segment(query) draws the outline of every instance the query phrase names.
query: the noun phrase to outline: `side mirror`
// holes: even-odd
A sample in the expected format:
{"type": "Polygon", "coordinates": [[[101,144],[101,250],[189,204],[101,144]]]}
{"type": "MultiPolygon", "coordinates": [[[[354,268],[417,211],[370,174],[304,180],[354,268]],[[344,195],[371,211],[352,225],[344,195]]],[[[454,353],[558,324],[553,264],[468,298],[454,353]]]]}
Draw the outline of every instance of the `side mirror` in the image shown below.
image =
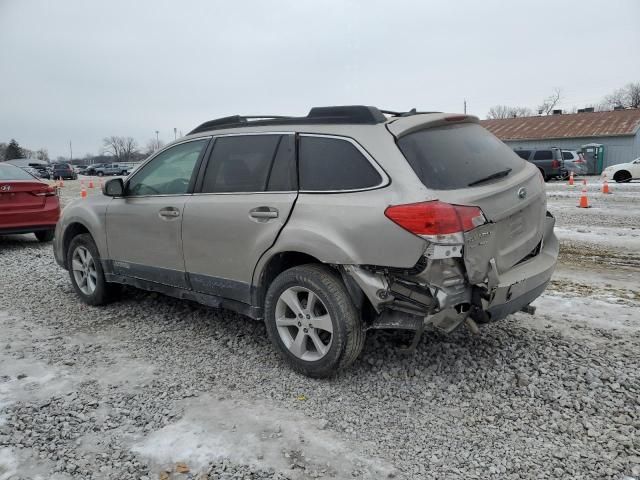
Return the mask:
{"type": "Polygon", "coordinates": [[[103,194],[107,196],[114,197],[120,197],[124,195],[124,184],[121,178],[116,178],[108,180],[104,185],[103,188],[103,194]]]}

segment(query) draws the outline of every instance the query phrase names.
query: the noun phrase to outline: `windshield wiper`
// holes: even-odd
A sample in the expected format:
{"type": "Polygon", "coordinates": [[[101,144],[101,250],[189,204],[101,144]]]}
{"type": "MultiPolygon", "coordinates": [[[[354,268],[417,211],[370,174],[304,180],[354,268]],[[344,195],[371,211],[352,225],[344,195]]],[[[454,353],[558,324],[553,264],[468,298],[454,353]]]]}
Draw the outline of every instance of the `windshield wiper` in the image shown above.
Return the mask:
{"type": "Polygon", "coordinates": [[[500,171],[483,178],[468,184],[469,187],[472,186],[491,180],[507,176],[512,170],[512,168],[507,168],[507,169],[500,171]]]}

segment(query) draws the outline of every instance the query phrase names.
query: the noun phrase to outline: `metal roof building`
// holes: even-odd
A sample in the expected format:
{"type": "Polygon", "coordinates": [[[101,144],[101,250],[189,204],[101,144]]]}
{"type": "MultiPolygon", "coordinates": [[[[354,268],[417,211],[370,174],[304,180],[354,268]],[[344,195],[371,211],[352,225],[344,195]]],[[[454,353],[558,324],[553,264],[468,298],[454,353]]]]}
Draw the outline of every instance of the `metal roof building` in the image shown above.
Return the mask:
{"type": "Polygon", "coordinates": [[[604,166],[627,162],[640,157],[640,109],[628,109],[602,112],[585,112],[573,114],[557,114],[553,115],[489,120],[482,120],[481,124],[499,138],[513,148],[541,148],[553,146],[571,150],[580,150],[581,146],[594,143],[604,145],[604,166]]]}

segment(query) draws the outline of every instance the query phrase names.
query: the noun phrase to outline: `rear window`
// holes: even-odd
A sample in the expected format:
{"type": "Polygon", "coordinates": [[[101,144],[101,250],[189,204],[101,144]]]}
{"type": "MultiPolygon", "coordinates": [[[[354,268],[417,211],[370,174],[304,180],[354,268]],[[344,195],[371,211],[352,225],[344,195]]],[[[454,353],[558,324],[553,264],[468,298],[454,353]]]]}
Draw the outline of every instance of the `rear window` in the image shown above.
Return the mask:
{"type": "Polygon", "coordinates": [[[525,160],[528,160],[529,157],[531,152],[530,150],[520,150],[514,152],[521,158],[525,160]]]}
{"type": "Polygon", "coordinates": [[[510,175],[522,170],[527,163],[520,158],[505,144],[479,125],[469,123],[426,129],[409,134],[398,139],[398,145],[408,162],[424,185],[430,188],[441,190],[449,190],[463,188],[497,173],[511,169],[510,175]]]}
{"type": "Polygon", "coordinates": [[[34,180],[35,177],[20,168],[13,165],[4,165],[0,164],[0,181],[25,180],[34,180]]]}
{"type": "Polygon", "coordinates": [[[562,154],[564,160],[571,160],[574,158],[572,153],[568,151],[563,151],[562,154]]]}

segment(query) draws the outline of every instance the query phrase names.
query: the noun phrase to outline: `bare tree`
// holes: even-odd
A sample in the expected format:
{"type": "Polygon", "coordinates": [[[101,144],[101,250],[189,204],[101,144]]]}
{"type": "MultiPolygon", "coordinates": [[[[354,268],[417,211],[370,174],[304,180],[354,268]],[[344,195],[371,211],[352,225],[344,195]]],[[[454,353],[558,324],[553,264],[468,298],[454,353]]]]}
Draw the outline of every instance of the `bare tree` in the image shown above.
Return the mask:
{"type": "Polygon", "coordinates": [[[538,113],[542,115],[548,115],[552,113],[556,106],[560,102],[561,96],[561,88],[555,88],[553,94],[543,100],[542,104],[538,108],[538,113]]]}
{"type": "Polygon", "coordinates": [[[44,161],[49,162],[49,158],[48,151],[46,148],[42,148],[36,151],[36,159],[44,161]]]}
{"type": "Polygon", "coordinates": [[[113,156],[118,162],[126,162],[130,161],[133,155],[138,152],[138,145],[135,139],[131,137],[111,136],[103,138],[103,151],[113,156]]]}
{"type": "Polygon", "coordinates": [[[530,116],[533,114],[532,110],[527,107],[512,107],[504,105],[496,105],[491,107],[487,115],[487,119],[500,119],[522,117],[530,116]]]}
{"type": "Polygon", "coordinates": [[[164,142],[161,140],[155,139],[150,139],[147,143],[145,152],[148,156],[158,150],[164,146],[164,142]]]}
{"type": "Polygon", "coordinates": [[[633,82],[615,91],[611,94],[605,97],[604,103],[610,108],[618,107],[629,108],[640,108],[640,82],[633,82]]]}

